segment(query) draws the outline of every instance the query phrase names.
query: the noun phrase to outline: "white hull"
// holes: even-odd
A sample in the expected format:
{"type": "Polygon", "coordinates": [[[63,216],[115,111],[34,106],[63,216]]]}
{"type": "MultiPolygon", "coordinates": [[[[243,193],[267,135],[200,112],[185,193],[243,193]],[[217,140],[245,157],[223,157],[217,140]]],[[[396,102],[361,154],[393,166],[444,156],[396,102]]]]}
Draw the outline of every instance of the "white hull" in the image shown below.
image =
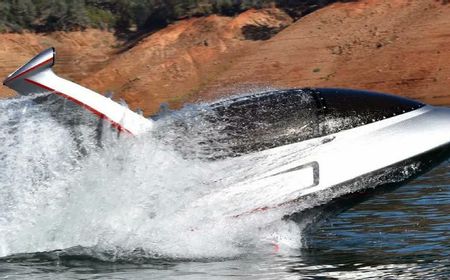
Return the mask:
{"type": "MultiPolygon", "coordinates": [[[[226,178],[222,178],[227,192],[214,192],[196,203],[199,207],[204,203],[213,203],[220,200],[232,200],[236,196],[242,196],[254,192],[264,192],[272,198],[270,204],[260,204],[256,201],[248,200],[248,204],[240,208],[244,213],[278,207],[296,199],[327,190],[333,187],[347,183],[391,167],[405,161],[425,154],[450,143],[450,109],[426,106],[408,112],[404,111],[396,116],[389,115],[385,120],[377,120],[332,134],[244,155],[237,158],[230,158],[216,161],[218,165],[233,172],[234,166],[249,165],[248,172],[254,176],[242,176],[238,181],[228,182],[226,178]]],[[[107,120],[120,131],[126,131],[134,135],[142,134],[152,129],[154,122],[139,115],[107,98],[81,86],[56,76],[51,69],[54,62],[54,49],[48,49],[12,74],[3,83],[16,90],[21,94],[26,95],[44,91],[53,93],[71,101],[107,120]]],[[[413,176],[420,171],[413,168],[410,174],[406,174],[404,178],[413,176]]],[[[230,213],[232,215],[239,215],[243,213],[230,213]]]]}
{"type": "MultiPolygon", "coordinates": [[[[279,147],[234,158],[223,160],[221,168],[228,168],[232,173],[234,167],[242,164],[253,165],[248,169],[248,173],[253,173],[248,180],[244,177],[237,181],[224,183],[224,192],[219,191],[204,197],[196,203],[197,208],[207,204],[229,205],[223,201],[242,201],[238,212],[230,212],[229,216],[239,216],[282,207],[295,207],[295,202],[302,200],[305,204],[309,195],[326,195],[322,202],[328,202],[330,197],[334,198],[355,191],[376,186],[393,181],[402,181],[420,174],[432,165],[441,162],[442,158],[434,158],[433,152],[439,149],[450,156],[450,109],[430,106],[425,107],[391,118],[319,138],[279,147]],[[250,195],[255,192],[266,193],[271,199],[271,203],[267,204],[267,199],[262,203],[252,200],[250,195]],[[391,178],[380,180],[377,176],[391,177],[399,172],[403,173],[400,178],[391,178]],[[248,196],[247,205],[241,204],[244,196],[248,196]],[[324,194],[330,191],[334,193],[324,194]]],[[[320,203],[320,199],[315,198],[313,203],[320,203]]]]}

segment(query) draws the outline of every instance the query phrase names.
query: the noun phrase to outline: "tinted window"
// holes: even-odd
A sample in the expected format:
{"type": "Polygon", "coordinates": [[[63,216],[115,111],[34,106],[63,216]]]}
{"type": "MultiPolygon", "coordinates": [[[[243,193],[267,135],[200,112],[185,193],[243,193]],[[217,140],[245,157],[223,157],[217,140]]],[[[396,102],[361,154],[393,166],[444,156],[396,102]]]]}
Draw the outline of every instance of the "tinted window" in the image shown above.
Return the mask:
{"type": "Polygon", "coordinates": [[[288,91],[277,91],[243,97],[225,101],[214,105],[215,117],[218,117],[218,121],[223,124],[222,135],[227,135],[222,140],[227,142],[234,152],[238,154],[280,146],[316,137],[319,135],[319,118],[316,107],[317,102],[309,91],[299,90],[290,90],[288,91]]]}
{"type": "Polygon", "coordinates": [[[266,92],[220,101],[209,105],[204,104],[166,113],[159,116],[158,127],[155,131],[155,136],[174,147],[188,157],[220,158],[244,154],[294,143],[323,136],[402,114],[424,106],[420,103],[396,96],[343,89],[294,89],[266,92]]]}
{"type": "Polygon", "coordinates": [[[342,89],[294,89],[262,93],[228,100],[213,104],[214,113],[209,121],[220,123],[222,139],[234,153],[239,154],[275,147],[322,136],[388,118],[414,110],[423,106],[423,104],[397,96],[361,91],[342,89]]]}
{"type": "Polygon", "coordinates": [[[321,135],[332,133],[381,120],[395,116],[417,109],[424,106],[424,104],[398,96],[370,92],[345,89],[310,89],[311,93],[317,96],[318,103],[317,108],[321,119],[320,124],[321,135]]]}

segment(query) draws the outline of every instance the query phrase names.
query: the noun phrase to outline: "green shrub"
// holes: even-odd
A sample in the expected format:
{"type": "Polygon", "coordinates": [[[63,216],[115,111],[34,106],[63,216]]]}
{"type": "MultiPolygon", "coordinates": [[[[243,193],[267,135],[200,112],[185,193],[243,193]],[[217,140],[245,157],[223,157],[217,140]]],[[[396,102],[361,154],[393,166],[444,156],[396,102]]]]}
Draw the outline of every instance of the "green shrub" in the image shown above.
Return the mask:
{"type": "Polygon", "coordinates": [[[106,29],[111,26],[115,25],[116,18],[112,13],[110,10],[106,10],[93,6],[87,6],[86,9],[87,11],[87,15],[90,25],[97,28],[106,29]]]}
{"type": "Polygon", "coordinates": [[[0,31],[18,32],[23,29],[37,31],[74,30],[90,27],[102,28],[113,27],[120,31],[127,31],[132,27],[136,26],[138,30],[147,30],[161,27],[176,20],[188,17],[208,15],[214,13],[223,15],[232,16],[251,8],[262,8],[275,4],[289,12],[293,17],[298,17],[326,4],[338,0],[12,0],[0,1],[0,31]]]}

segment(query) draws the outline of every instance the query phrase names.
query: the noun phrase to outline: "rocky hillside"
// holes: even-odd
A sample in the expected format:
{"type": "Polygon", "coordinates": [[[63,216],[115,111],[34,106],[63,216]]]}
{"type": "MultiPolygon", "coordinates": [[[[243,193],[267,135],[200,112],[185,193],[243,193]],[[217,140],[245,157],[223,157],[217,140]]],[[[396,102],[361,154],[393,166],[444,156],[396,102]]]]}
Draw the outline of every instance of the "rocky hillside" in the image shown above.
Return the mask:
{"type": "Polygon", "coordinates": [[[291,24],[291,19],[287,14],[275,9],[259,11],[247,11],[234,18],[217,16],[212,16],[187,20],[172,25],[140,41],[137,45],[113,58],[106,67],[84,80],[84,84],[92,86],[101,91],[113,91],[120,97],[126,99],[132,107],[144,108],[145,112],[152,112],[163,102],[178,104],[196,97],[198,93],[244,57],[249,55],[254,48],[260,45],[260,41],[249,40],[245,37],[271,36],[270,32],[275,32],[291,24]],[[256,30],[247,31],[252,25],[256,30]],[[257,30],[261,26],[262,30],[257,30]]]}
{"type": "MultiPolygon", "coordinates": [[[[183,20],[152,34],[148,34],[136,42],[124,44],[108,32],[94,30],[66,33],[58,32],[46,35],[26,34],[0,34],[0,76],[5,76],[42,49],[51,45],[56,46],[58,53],[56,71],[62,75],[101,92],[113,91],[116,98],[123,98],[134,108],[142,108],[148,114],[154,113],[162,102],[167,102],[172,106],[260,88],[304,87],[308,86],[361,88],[395,93],[408,96],[434,104],[450,105],[450,7],[446,1],[426,0],[415,1],[405,0],[363,0],[344,3],[336,3],[312,13],[295,22],[285,13],[277,9],[251,10],[234,17],[213,16],[183,20]]],[[[4,86],[0,91],[3,96],[12,94],[4,86]]]]}
{"type": "Polygon", "coordinates": [[[250,55],[243,57],[202,90],[201,94],[210,96],[230,85],[244,84],[278,87],[302,87],[306,86],[325,87],[347,87],[390,92],[411,97],[434,104],[450,104],[450,6],[438,1],[430,0],[411,1],[405,0],[365,0],[357,2],[334,4],[307,16],[298,21],[270,40],[255,48],[250,55]]]}

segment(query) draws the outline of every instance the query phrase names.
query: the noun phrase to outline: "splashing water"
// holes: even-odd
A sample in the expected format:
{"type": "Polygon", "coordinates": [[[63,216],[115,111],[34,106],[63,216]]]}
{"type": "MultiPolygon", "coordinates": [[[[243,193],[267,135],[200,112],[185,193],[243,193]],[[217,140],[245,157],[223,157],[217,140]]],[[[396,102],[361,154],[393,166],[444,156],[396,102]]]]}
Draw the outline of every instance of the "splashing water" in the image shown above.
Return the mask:
{"type": "MultiPolygon", "coordinates": [[[[109,261],[142,258],[227,258],[262,250],[273,250],[274,242],[289,249],[301,247],[301,225],[282,218],[306,207],[314,206],[311,201],[252,214],[253,209],[279,204],[291,198],[291,193],[283,193],[277,184],[246,185],[245,182],[253,182],[268,170],[274,169],[313,150],[316,144],[297,150],[285,148],[237,157],[224,157],[228,150],[217,131],[220,124],[207,122],[204,115],[209,112],[207,105],[191,106],[158,121],[155,131],[138,138],[117,137],[116,133],[108,129],[100,130],[94,119],[84,122],[62,122],[57,120],[68,112],[64,110],[57,110],[46,104],[34,104],[30,97],[0,101],[0,160],[0,256],[65,249],[72,254],[87,254],[95,258],[109,261]],[[182,130],[178,124],[181,119],[184,125],[182,130]]],[[[318,203],[341,194],[337,193],[317,198],[318,203]]]]}

